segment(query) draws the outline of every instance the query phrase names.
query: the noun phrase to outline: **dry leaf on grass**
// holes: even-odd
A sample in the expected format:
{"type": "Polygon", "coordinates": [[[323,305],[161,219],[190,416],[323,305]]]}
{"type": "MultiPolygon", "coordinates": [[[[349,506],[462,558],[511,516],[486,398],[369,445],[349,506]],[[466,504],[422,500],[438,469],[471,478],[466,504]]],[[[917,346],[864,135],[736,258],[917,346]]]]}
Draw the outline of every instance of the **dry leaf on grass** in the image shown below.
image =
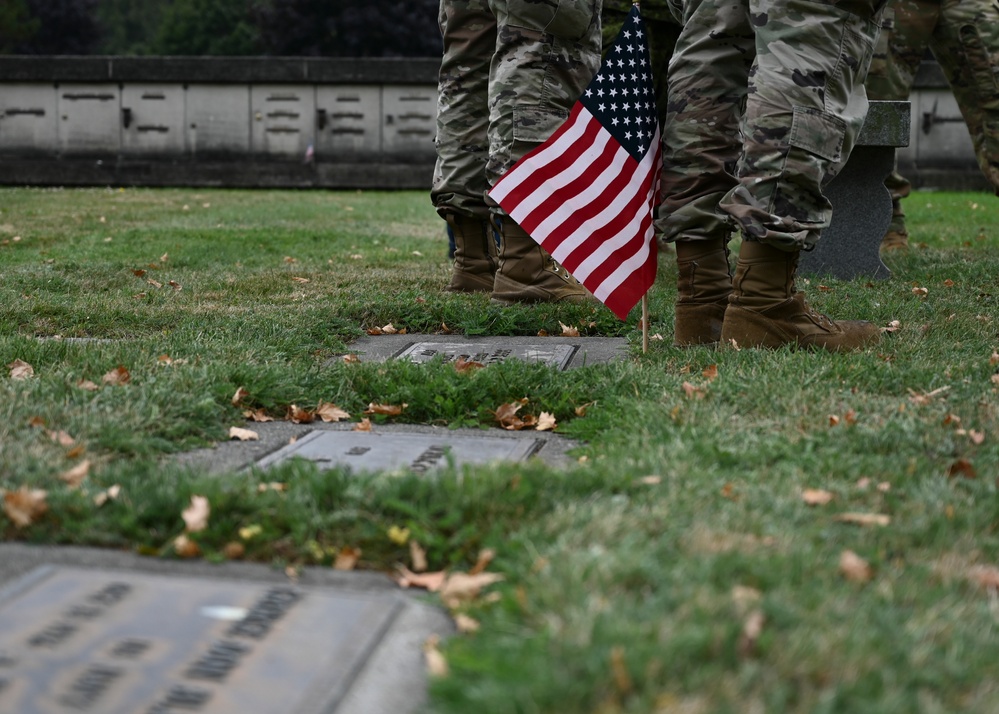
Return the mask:
{"type": "Polygon", "coordinates": [[[396,416],[400,415],[404,409],[408,406],[408,404],[396,405],[369,403],[368,407],[362,412],[366,415],[373,415],[396,416]]]}
{"type": "Polygon", "coordinates": [[[369,418],[363,418],[354,426],[353,431],[366,432],[372,431],[372,427],[371,422],[369,418]]]}
{"type": "Polygon", "coordinates": [[[889,515],[870,513],[846,512],[835,515],[834,520],[841,522],[865,526],[886,526],[890,523],[890,519],[889,515]]]}
{"type": "Polygon", "coordinates": [[[992,566],[974,566],[968,572],[968,577],[974,584],[987,589],[993,592],[999,591],[999,568],[992,566]]]}
{"type": "Polygon", "coordinates": [[[350,414],[333,403],[320,402],[317,407],[315,414],[324,422],[337,422],[350,418],[350,414]]]}
{"type": "Polygon", "coordinates": [[[407,588],[412,587],[425,589],[430,592],[436,592],[440,590],[447,578],[447,571],[441,571],[418,573],[410,570],[404,566],[398,566],[395,580],[400,587],[407,588]]]}
{"type": "Polygon", "coordinates": [[[454,617],[455,624],[458,631],[462,633],[468,634],[477,632],[480,628],[480,623],[473,618],[463,613],[457,613],[454,617]]]}
{"type": "Polygon", "coordinates": [[[744,622],[737,646],[738,654],[743,658],[751,657],[756,654],[758,640],[762,633],[766,620],[765,616],[762,610],[757,609],[749,613],[744,622]]]}
{"type": "Polygon", "coordinates": [[[302,408],[292,403],[288,408],[287,413],[287,419],[293,423],[302,424],[312,423],[315,418],[315,413],[302,408]]]}
{"type": "Polygon", "coordinates": [[[551,414],[547,412],[541,412],[538,419],[535,429],[539,431],[555,430],[557,426],[556,418],[551,414]]]}
{"type": "Polygon", "coordinates": [[[201,552],[197,543],[185,534],[181,534],[175,538],[172,544],[175,552],[179,557],[186,558],[194,558],[199,556],[201,552]]]}
{"type": "Polygon", "coordinates": [[[91,462],[88,460],[84,460],[74,467],[60,474],[59,478],[66,483],[72,488],[78,488],[89,473],[91,462]]]}
{"type": "Polygon", "coordinates": [[[4,493],[3,510],[17,528],[26,527],[40,518],[48,510],[47,497],[47,491],[40,489],[33,489],[23,486],[16,491],[8,491],[4,493]]]}
{"type": "Polygon", "coordinates": [[[410,531],[408,528],[403,528],[393,524],[387,531],[387,535],[390,541],[400,546],[404,545],[409,541],[410,531]]]}
{"type": "Polygon", "coordinates": [[[484,571],[494,559],[496,555],[495,550],[490,548],[480,550],[477,561],[469,571],[469,575],[476,575],[484,571]]]}
{"type": "Polygon", "coordinates": [[[9,377],[14,380],[26,380],[34,375],[33,367],[28,363],[19,359],[15,359],[13,362],[7,365],[10,370],[9,377]]]}
{"type": "Polygon", "coordinates": [[[337,554],[333,565],[334,569],[339,570],[349,571],[354,569],[362,554],[361,549],[348,546],[340,549],[337,554]]]}
{"type": "Polygon", "coordinates": [[[206,528],[211,509],[207,498],[199,495],[193,495],[189,506],[182,512],[181,516],[185,523],[185,530],[190,533],[198,532],[206,528]]]}
{"type": "Polygon", "coordinates": [[[427,570],[428,564],[425,551],[416,540],[410,540],[409,543],[410,556],[412,571],[416,573],[421,573],[427,570]]]}
{"type": "Polygon", "coordinates": [[[116,484],[97,494],[93,499],[96,506],[99,507],[103,506],[106,502],[117,499],[121,490],[121,485],[116,484]]]}
{"type": "Polygon", "coordinates": [[[824,505],[833,500],[834,494],[828,491],[817,489],[804,489],[802,492],[802,500],[808,505],[824,505]]]}
{"type": "Polygon", "coordinates": [[[228,434],[230,439],[237,439],[241,441],[255,440],[259,440],[259,435],[257,432],[247,429],[236,427],[230,427],[228,434]]]}
{"type": "Polygon", "coordinates": [[[120,364],[118,367],[102,376],[102,382],[110,386],[114,386],[125,385],[131,381],[131,376],[127,368],[120,364]]]}
{"type": "Polygon", "coordinates": [[[682,385],[682,389],[686,398],[703,399],[707,393],[703,387],[698,387],[686,381],[682,385]]]}
{"type": "Polygon", "coordinates": [[[248,420],[261,423],[274,421],[273,417],[269,416],[263,408],[255,410],[243,410],[243,416],[248,420]]]}
{"type": "Polygon", "coordinates": [[[959,458],[949,466],[947,474],[948,478],[954,478],[960,476],[966,479],[977,479],[977,472],[973,464],[967,459],[963,458],[959,458]]]}
{"type": "Polygon", "coordinates": [[[848,580],[861,583],[869,581],[873,576],[872,569],[866,560],[849,550],[845,550],[841,554],[839,561],[839,572],[848,580]]]}
{"type": "Polygon", "coordinates": [[[51,430],[46,431],[47,436],[54,442],[62,446],[71,446],[75,443],[75,439],[66,432],[62,430],[55,431],[51,430]]]}
{"type": "Polygon", "coordinates": [[[88,391],[97,391],[99,388],[99,386],[93,382],[85,379],[81,379],[81,380],[77,382],[76,386],[81,389],[88,391]]]}
{"type": "Polygon", "coordinates": [[[579,337],[580,335],[578,328],[574,326],[570,326],[566,325],[560,321],[559,323],[562,331],[561,336],[566,337],[579,337]]]}
{"type": "Polygon", "coordinates": [[[944,394],[951,388],[948,386],[944,386],[926,393],[922,393],[911,389],[907,389],[910,395],[910,402],[918,406],[922,406],[930,404],[935,398],[944,394]]]}
{"type": "Polygon", "coordinates": [[[627,668],[625,660],[625,651],[623,647],[619,645],[612,647],[610,654],[610,665],[612,678],[618,693],[626,697],[633,689],[633,681],[627,668]]]}
{"type": "Polygon", "coordinates": [[[236,391],[232,397],[231,402],[233,406],[238,406],[249,396],[249,392],[245,388],[241,386],[236,391]]]}
{"type": "Polygon", "coordinates": [[[431,635],[424,643],[422,648],[424,653],[427,671],[428,675],[432,677],[442,677],[447,676],[449,670],[447,662],[444,656],[440,651],[438,647],[439,643],[439,639],[437,635],[431,635]]]}
{"type": "Polygon", "coordinates": [[[454,368],[458,373],[470,372],[479,369],[484,368],[485,364],[474,361],[467,361],[462,357],[458,357],[453,363],[454,368]]]}
{"type": "Polygon", "coordinates": [[[440,596],[445,605],[450,608],[456,607],[462,603],[472,600],[478,597],[482,589],[492,584],[502,581],[504,578],[501,574],[484,572],[473,575],[464,573],[453,573],[448,576],[440,590],[440,596]]]}

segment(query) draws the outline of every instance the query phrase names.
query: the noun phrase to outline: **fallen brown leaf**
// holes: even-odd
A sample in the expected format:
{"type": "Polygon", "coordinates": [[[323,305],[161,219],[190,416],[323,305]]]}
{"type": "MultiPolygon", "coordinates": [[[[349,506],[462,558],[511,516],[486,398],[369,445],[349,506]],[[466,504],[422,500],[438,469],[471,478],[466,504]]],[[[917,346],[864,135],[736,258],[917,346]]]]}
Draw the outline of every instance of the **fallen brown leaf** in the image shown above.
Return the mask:
{"type": "Polygon", "coordinates": [[[440,595],[445,605],[450,608],[457,607],[460,603],[472,600],[478,597],[482,589],[492,584],[499,582],[504,579],[501,574],[483,572],[474,575],[463,573],[453,573],[448,576],[440,590],[440,595]]]}
{"type": "Polygon", "coordinates": [[[538,419],[535,429],[539,431],[555,430],[557,426],[556,419],[553,415],[547,412],[541,412],[538,419]]]}
{"type": "Polygon", "coordinates": [[[130,382],[131,376],[127,368],[121,365],[102,376],[102,383],[112,386],[124,385],[130,382]]]}
{"type": "Polygon", "coordinates": [[[488,548],[480,551],[476,562],[469,571],[469,575],[476,575],[485,571],[489,564],[495,559],[496,553],[494,549],[488,548]]]}
{"type": "Polygon", "coordinates": [[[454,617],[455,624],[458,631],[462,633],[469,634],[477,632],[480,628],[480,623],[473,618],[463,613],[457,613],[454,617]]]}
{"type": "Polygon", "coordinates": [[[698,387],[686,381],[682,385],[682,389],[686,398],[703,399],[707,393],[703,387],[698,387]]]}
{"type": "Polygon", "coordinates": [[[561,336],[566,337],[579,337],[580,335],[578,328],[574,326],[570,326],[566,325],[560,321],[559,323],[562,331],[561,336]]]}
{"type": "Polygon", "coordinates": [[[454,369],[459,373],[475,371],[473,370],[484,368],[485,365],[479,362],[464,359],[464,357],[458,357],[453,363],[454,369]]]}
{"type": "Polygon", "coordinates": [[[368,407],[362,412],[366,415],[374,415],[397,416],[409,405],[405,403],[401,405],[391,405],[385,404],[369,403],[368,407]]]}
{"type": "Polygon", "coordinates": [[[870,513],[846,512],[835,515],[834,520],[841,522],[865,526],[886,526],[890,524],[890,519],[889,515],[870,513]]]}
{"type": "Polygon", "coordinates": [[[994,592],[999,590],[999,568],[992,566],[974,566],[969,570],[968,575],[969,579],[975,584],[994,592]]]}
{"type": "Polygon", "coordinates": [[[761,635],[766,621],[766,617],[762,610],[757,609],[750,612],[743,624],[737,646],[738,655],[743,658],[748,658],[756,655],[758,639],[761,635]]]}
{"type": "Polygon", "coordinates": [[[833,500],[834,494],[828,491],[817,489],[804,489],[802,492],[802,500],[808,505],[824,505],[833,500]]]}
{"type": "Polygon", "coordinates": [[[320,402],[317,407],[315,414],[324,422],[337,422],[350,418],[350,414],[333,403],[320,402]]]}
{"type": "Polygon", "coordinates": [[[47,497],[47,491],[40,489],[33,489],[23,486],[16,491],[8,491],[4,493],[4,499],[3,510],[17,528],[26,527],[40,518],[48,510],[47,497]]]}
{"type": "Polygon", "coordinates": [[[366,432],[372,431],[372,426],[371,422],[369,418],[366,417],[362,419],[354,426],[353,431],[366,432]]]}
{"type": "Polygon", "coordinates": [[[425,550],[419,544],[416,540],[409,540],[410,558],[413,572],[418,573],[425,572],[428,566],[425,550]]]}
{"type": "Polygon", "coordinates": [[[182,512],[181,516],[185,523],[185,528],[186,532],[191,533],[202,531],[207,527],[207,522],[211,512],[209,501],[205,496],[193,495],[189,506],[182,512]]]}
{"type": "Polygon", "coordinates": [[[230,439],[237,439],[241,441],[258,440],[260,435],[254,431],[237,427],[230,427],[228,434],[230,439]]]}
{"type": "Polygon", "coordinates": [[[626,696],[633,690],[633,681],[627,668],[625,660],[625,652],[624,647],[618,645],[611,648],[610,655],[610,662],[611,674],[617,691],[619,695],[626,696]]]}
{"type": "Polygon", "coordinates": [[[841,554],[839,561],[839,572],[848,580],[861,583],[869,581],[873,576],[872,569],[866,560],[849,550],[845,550],[841,554]]]}
{"type": "Polygon", "coordinates": [[[403,588],[413,587],[425,589],[430,592],[438,592],[444,584],[447,578],[446,571],[425,572],[421,573],[414,572],[403,566],[398,566],[395,581],[403,588]]]}
{"type": "Polygon", "coordinates": [[[293,423],[302,424],[312,423],[315,418],[315,413],[302,408],[292,403],[288,408],[286,418],[293,423]]]}
{"type": "Polygon", "coordinates": [[[349,571],[354,569],[362,554],[361,549],[347,546],[339,550],[336,556],[333,566],[335,570],[349,571]]]}
{"type": "Polygon", "coordinates": [[[954,478],[960,476],[967,479],[977,479],[977,472],[973,464],[967,458],[959,458],[949,466],[947,474],[948,478],[954,478]]]}
{"type": "Polygon", "coordinates": [[[240,386],[236,391],[232,397],[231,402],[233,406],[238,406],[249,396],[249,392],[244,387],[240,386]]]}
{"type": "Polygon", "coordinates": [[[66,471],[59,475],[60,479],[68,484],[72,488],[78,488],[89,473],[91,462],[88,460],[84,460],[74,467],[66,471]]]}
{"type": "Polygon", "coordinates": [[[34,374],[34,371],[32,365],[20,359],[15,359],[13,362],[7,365],[10,370],[9,377],[14,380],[23,380],[31,378],[34,374]]]}
{"type": "Polygon", "coordinates": [[[172,545],[175,552],[180,558],[194,558],[199,556],[201,552],[200,548],[196,542],[185,534],[181,534],[175,538],[172,545]]]}
{"type": "Polygon", "coordinates": [[[251,421],[262,423],[274,421],[274,418],[268,415],[264,409],[260,408],[255,410],[243,410],[243,416],[251,421]]]}
{"type": "Polygon", "coordinates": [[[103,506],[107,501],[116,499],[120,493],[121,489],[120,485],[116,484],[97,494],[93,499],[96,506],[99,507],[103,506]]]}
{"type": "Polygon", "coordinates": [[[422,647],[425,659],[427,672],[429,676],[437,678],[447,676],[449,672],[448,664],[444,656],[439,649],[439,639],[437,635],[431,635],[424,643],[422,647]]]}
{"type": "Polygon", "coordinates": [[[62,430],[56,431],[50,431],[52,430],[46,432],[49,438],[54,442],[62,446],[71,446],[75,443],[75,439],[66,432],[62,430]]]}

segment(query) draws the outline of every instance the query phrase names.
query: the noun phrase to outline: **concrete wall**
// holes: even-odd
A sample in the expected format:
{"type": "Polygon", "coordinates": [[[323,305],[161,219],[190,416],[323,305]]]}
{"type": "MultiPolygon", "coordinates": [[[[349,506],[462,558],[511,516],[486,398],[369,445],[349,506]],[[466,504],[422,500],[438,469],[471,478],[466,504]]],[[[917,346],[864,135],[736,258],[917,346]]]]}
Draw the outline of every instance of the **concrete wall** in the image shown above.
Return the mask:
{"type": "MultiPolygon", "coordinates": [[[[0,57],[0,185],[166,185],[371,188],[429,188],[434,159],[438,59],[20,57],[0,57]]],[[[966,129],[955,102],[935,62],[922,66],[913,95],[910,144],[898,153],[900,169],[919,187],[984,188],[966,129]]]]}

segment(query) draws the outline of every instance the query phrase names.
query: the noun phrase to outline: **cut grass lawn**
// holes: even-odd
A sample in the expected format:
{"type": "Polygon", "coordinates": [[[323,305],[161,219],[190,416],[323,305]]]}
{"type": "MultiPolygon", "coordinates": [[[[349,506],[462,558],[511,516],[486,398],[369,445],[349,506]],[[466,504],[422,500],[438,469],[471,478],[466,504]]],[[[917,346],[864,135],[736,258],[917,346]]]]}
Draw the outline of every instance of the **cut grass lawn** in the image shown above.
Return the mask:
{"type": "Polygon", "coordinates": [[[642,355],[637,310],[623,323],[602,308],[566,305],[496,307],[483,295],[448,295],[445,230],[424,193],[105,189],[0,189],[0,489],[45,489],[49,509],[24,527],[0,515],[0,531],[8,541],[96,545],[170,557],[192,494],[207,496],[212,510],[207,529],[192,535],[206,558],[223,559],[239,541],[247,559],[283,565],[331,565],[339,551],[361,549],[360,567],[388,571],[411,558],[399,528],[427,549],[431,569],[468,570],[484,547],[497,551],[490,568],[506,579],[462,609],[482,623],[478,633],[457,635],[443,646],[451,673],[433,681],[431,711],[448,713],[699,712],[999,712],[998,572],[999,376],[999,201],[980,193],[919,193],[906,201],[914,248],[886,259],[894,277],[883,282],[812,279],[805,288],[813,305],[835,317],[868,319],[898,326],[874,349],[852,355],[673,348],[670,343],[675,269],[667,254],[650,297],[652,346],[642,355]],[[491,410],[526,396],[521,413],[554,413],[559,432],[578,441],[577,465],[561,471],[533,463],[446,470],[432,478],[395,474],[359,476],[293,461],[265,473],[212,474],[172,462],[171,454],[224,439],[248,407],[282,418],[292,404],[309,409],[331,401],[357,418],[371,402],[408,405],[401,415],[373,421],[497,428],[491,410]],[[631,360],[558,373],[543,366],[508,363],[466,373],[441,364],[354,364],[333,360],[369,328],[390,324],[410,332],[497,335],[559,334],[564,323],[586,335],[627,336],[631,360]],[[59,476],[86,459],[92,464],[81,489],[70,488],[59,476]],[[888,525],[864,526],[840,520],[846,512],[886,516],[888,525]],[[132,377],[125,386],[102,385],[102,376],[122,366],[132,377]],[[866,560],[870,573],[840,568],[845,550],[866,560]],[[7,376],[16,359],[32,365],[34,376],[21,380],[7,376]],[[833,500],[813,507],[803,500],[804,489],[824,490],[833,500]],[[97,508],[92,496],[116,484],[119,497],[97,508]],[[260,481],[285,483],[285,491],[258,490],[260,481]],[[239,408],[230,401],[240,386],[249,394],[239,408]],[[62,430],[74,443],[52,441],[62,430]]]}

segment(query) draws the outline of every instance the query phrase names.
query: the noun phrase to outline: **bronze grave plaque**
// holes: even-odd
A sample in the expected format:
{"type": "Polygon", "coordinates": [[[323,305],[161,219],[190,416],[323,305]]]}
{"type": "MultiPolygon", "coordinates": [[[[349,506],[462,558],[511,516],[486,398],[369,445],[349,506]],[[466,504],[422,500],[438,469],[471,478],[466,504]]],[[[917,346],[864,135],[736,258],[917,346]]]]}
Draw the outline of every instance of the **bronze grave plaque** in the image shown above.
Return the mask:
{"type": "Polygon", "coordinates": [[[339,703],[402,607],[402,601],[393,595],[365,594],[273,584],[43,566],[0,590],[0,714],[330,714],[339,703]]]}
{"type": "Polygon", "coordinates": [[[415,473],[427,473],[447,464],[451,460],[457,467],[466,463],[483,464],[495,461],[521,461],[538,452],[544,445],[544,440],[523,436],[482,436],[464,435],[443,429],[439,435],[421,433],[336,431],[316,430],[258,461],[256,465],[262,468],[296,457],[313,461],[323,470],[345,465],[356,472],[393,471],[408,469],[415,473]]]}

